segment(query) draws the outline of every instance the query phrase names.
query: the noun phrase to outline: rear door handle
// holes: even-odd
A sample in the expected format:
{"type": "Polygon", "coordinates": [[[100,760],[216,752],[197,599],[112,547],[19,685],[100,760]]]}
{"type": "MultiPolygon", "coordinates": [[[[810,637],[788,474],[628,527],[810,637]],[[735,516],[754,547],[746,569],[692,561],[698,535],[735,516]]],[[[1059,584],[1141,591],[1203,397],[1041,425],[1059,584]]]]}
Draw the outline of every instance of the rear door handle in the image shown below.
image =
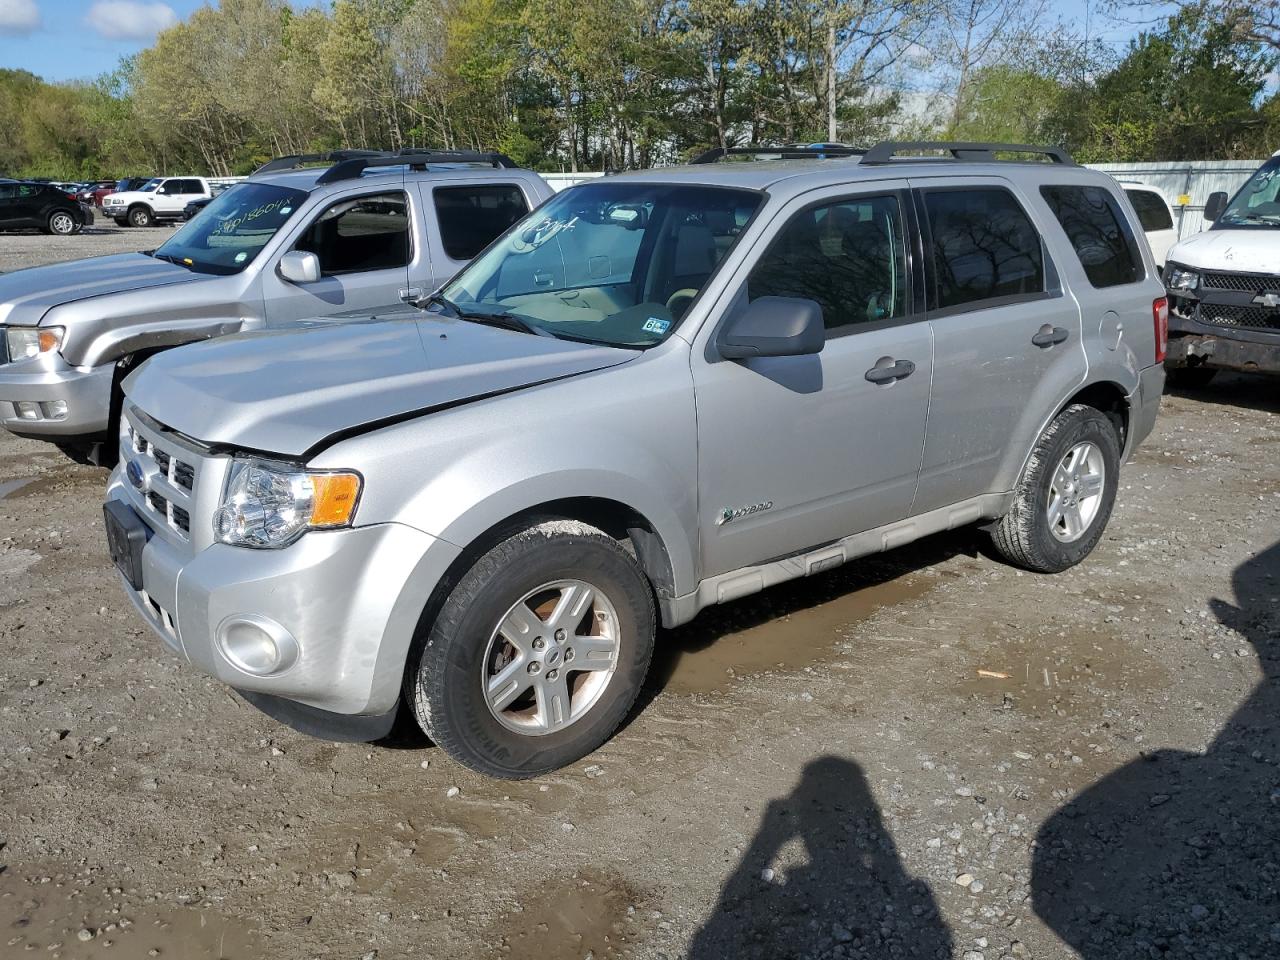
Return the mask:
{"type": "Polygon", "coordinates": [[[1044,324],[1032,338],[1031,342],[1038,347],[1047,348],[1067,340],[1070,332],[1064,328],[1044,324]]]}
{"type": "Polygon", "coordinates": [[[864,376],[867,381],[878,384],[891,383],[909,376],[915,371],[915,364],[908,360],[895,360],[890,357],[882,357],[873,367],[866,371],[864,376]]]}

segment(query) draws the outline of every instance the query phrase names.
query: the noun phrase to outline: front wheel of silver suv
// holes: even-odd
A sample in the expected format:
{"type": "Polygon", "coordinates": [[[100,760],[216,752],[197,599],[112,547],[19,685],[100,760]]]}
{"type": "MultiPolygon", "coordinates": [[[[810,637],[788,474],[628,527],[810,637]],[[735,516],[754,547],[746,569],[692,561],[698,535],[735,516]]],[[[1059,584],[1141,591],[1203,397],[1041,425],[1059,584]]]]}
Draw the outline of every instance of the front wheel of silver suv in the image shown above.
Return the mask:
{"type": "Polygon", "coordinates": [[[1039,438],[1018,482],[1011,507],[991,531],[994,548],[1009,562],[1035,572],[1057,573],[1079,563],[1093,550],[1102,535],[1113,508],[1118,482],[1121,446],[1114,424],[1100,411],[1084,404],[1070,405],[1049,424],[1039,438]]]}
{"type": "Polygon", "coordinates": [[[548,520],[515,533],[486,552],[459,580],[414,648],[405,677],[405,697],[427,735],[457,761],[488,776],[519,780],[563,767],[596,749],[608,739],[632,707],[646,675],[653,649],[656,622],[651,587],[635,558],[604,532],[576,521],[548,520]]]}

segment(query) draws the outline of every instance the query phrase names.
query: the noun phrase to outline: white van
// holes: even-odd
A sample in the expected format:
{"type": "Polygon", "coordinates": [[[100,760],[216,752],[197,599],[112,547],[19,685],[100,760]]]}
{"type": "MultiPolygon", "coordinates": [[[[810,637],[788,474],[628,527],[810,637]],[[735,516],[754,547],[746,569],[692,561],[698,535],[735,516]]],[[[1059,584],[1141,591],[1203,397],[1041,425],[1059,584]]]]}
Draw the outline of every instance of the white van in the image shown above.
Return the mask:
{"type": "Polygon", "coordinates": [[[1280,150],[1263,164],[1229,201],[1223,191],[1209,195],[1204,216],[1213,226],[1180,242],[1169,251],[1164,278],[1170,296],[1169,341],[1166,363],[1170,381],[1185,386],[1204,386],[1219,369],[1280,373],[1280,150]]]}

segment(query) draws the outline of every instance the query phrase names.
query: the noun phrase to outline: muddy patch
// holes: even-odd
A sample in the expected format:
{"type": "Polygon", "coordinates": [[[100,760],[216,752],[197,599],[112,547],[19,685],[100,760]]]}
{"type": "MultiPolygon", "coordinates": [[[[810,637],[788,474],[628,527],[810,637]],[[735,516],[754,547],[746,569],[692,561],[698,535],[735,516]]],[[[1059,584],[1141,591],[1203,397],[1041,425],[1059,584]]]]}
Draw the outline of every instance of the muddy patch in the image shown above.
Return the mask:
{"type": "Polygon", "coordinates": [[[186,960],[255,960],[266,957],[252,923],[221,916],[211,909],[153,907],[123,910],[118,905],[122,889],[105,884],[30,871],[19,877],[11,870],[0,874],[0,957],[43,956],[74,960],[117,956],[123,958],[170,957],[186,960]]]}
{"type": "Polygon", "coordinates": [[[640,897],[636,890],[619,878],[601,872],[585,870],[566,879],[539,886],[527,897],[518,897],[516,909],[497,923],[494,936],[502,945],[502,955],[513,960],[579,960],[590,955],[597,960],[625,955],[637,934],[641,916],[640,897]]]}

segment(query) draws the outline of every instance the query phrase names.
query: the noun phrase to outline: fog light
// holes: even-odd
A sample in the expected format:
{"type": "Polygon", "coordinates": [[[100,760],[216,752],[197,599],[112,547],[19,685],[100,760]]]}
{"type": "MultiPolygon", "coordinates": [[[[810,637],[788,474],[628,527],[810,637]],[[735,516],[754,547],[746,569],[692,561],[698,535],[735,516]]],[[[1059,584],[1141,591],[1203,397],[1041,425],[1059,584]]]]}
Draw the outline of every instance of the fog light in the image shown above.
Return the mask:
{"type": "Polygon", "coordinates": [[[300,650],[297,640],[282,626],[267,617],[252,615],[234,615],[223,620],[216,632],[216,641],[220,652],[236,668],[251,675],[264,677],[284,672],[296,663],[300,650]]]}
{"type": "Polygon", "coordinates": [[[41,407],[44,415],[47,419],[54,420],[61,420],[66,419],[68,412],[67,402],[64,399],[41,403],[41,407]]]}
{"type": "Polygon", "coordinates": [[[41,411],[38,403],[30,401],[17,401],[15,404],[17,414],[21,419],[34,421],[41,419],[41,411]]]}

